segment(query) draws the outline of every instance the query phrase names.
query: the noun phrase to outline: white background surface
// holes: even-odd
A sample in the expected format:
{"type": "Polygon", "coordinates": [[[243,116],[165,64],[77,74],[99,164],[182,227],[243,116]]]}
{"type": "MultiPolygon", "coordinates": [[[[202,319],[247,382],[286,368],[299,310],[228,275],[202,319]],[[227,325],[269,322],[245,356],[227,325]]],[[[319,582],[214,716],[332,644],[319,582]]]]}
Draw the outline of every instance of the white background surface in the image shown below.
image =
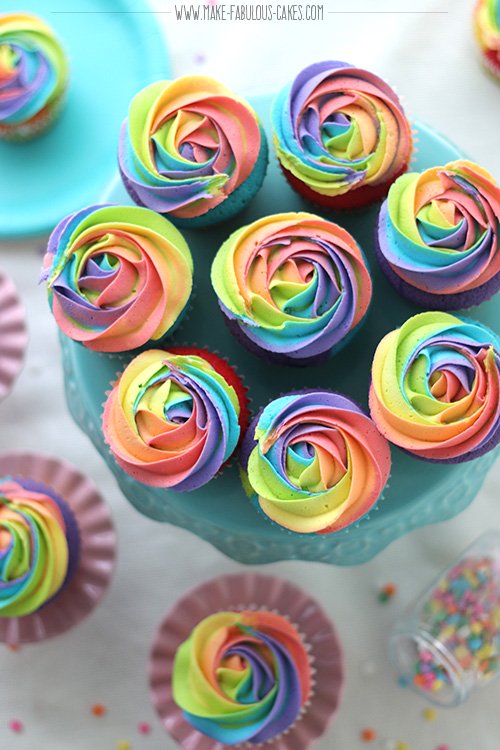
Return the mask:
{"type": "MultiPolygon", "coordinates": [[[[168,606],[189,587],[210,577],[242,568],[187,532],[156,523],[137,514],[121,496],[108,469],[66,413],[55,327],[46,307],[44,290],[36,286],[43,240],[0,244],[0,265],[14,278],[28,311],[30,342],[25,369],[11,396],[0,405],[0,450],[33,450],[58,455],[83,468],[96,481],[113,510],[119,536],[119,562],[111,591],[100,609],[77,629],[57,640],[13,653],[0,650],[0,750],[114,750],[119,740],[130,740],[133,750],[173,750],[175,744],[165,735],[149,705],[146,676],[147,654],[157,624],[168,606]],[[10,734],[6,723],[15,717],[26,725],[23,735],[10,734]],[[104,703],[109,713],[99,720],[90,715],[91,704],[104,703]],[[153,734],[142,738],[136,730],[139,721],[152,722],[153,734]]],[[[499,124],[500,120],[500,89],[480,69],[471,35],[471,0],[328,0],[328,9],[373,12],[329,15],[324,23],[276,24],[176,23],[172,14],[161,15],[172,54],[174,73],[205,72],[218,77],[243,95],[276,91],[302,67],[319,59],[343,59],[372,69],[389,81],[400,93],[410,116],[429,122],[500,178],[499,124]],[[417,14],[413,11],[449,11],[445,14],[417,14]]],[[[500,524],[498,465],[473,505],[455,520],[419,531],[395,543],[372,562],[361,567],[344,569],[294,562],[265,566],[260,571],[281,575],[303,586],[320,600],[336,624],[346,652],[347,685],[340,713],[326,736],[316,745],[317,750],[385,747],[388,739],[407,741],[413,750],[434,750],[442,742],[452,750],[497,750],[500,746],[500,682],[474,695],[463,708],[439,712],[436,722],[425,722],[420,715],[425,704],[411,693],[397,687],[386,658],[386,630],[410,600],[444,566],[483,530],[500,524]],[[376,603],[377,587],[391,580],[400,588],[395,601],[383,607],[376,603]],[[363,727],[374,727],[380,739],[371,745],[362,744],[358,734],[363,727]],[[366,660],[375,662],[377,672],[369,678],[361,674],[366,660]]],[[[155,0],[157,10],[171,10],[172,0],[155,0]]]]}

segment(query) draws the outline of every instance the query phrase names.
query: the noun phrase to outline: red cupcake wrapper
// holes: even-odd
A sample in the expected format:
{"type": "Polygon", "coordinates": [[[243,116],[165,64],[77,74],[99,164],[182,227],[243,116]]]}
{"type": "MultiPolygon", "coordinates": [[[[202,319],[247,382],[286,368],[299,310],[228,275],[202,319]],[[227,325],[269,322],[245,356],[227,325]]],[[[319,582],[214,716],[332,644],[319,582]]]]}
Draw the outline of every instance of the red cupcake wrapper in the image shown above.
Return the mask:
{"type": "Polygon", "coordinates": [[[304,198],[314,204],[323,207],[340,210],[350,210],[364,207],[376,202],[384,199],[394,181],[408,170],[408,163],[389,180],[383,183],[376,185],[365,185],[340,195],[332,196],[323,195],[313,190],[280,164],[282,172],[293,189],[304,198]]]}
{"type": "Polygon", "coordinates": [[[27,342],[27,334],[24,309],[20,301],[15,287],[11,280],[4,274],[0,272],[0,401],[8,394],[15,380],[21,369],[27,342]]]}
{"type": "MultiPolygon", "coordinates": [[[[336,713],[341,699],[344,677],[343,655],[334,627],[318,603],[297,587],[281,579],[250,573],[223,576],[206,582],[189,592],[173,606],[160,625],[151,651],[149,675],[151,698],[166,731],[186,750],[224,750],[227,746],[197,731],[185,719],[182,710],[173,702],[172,687],[173,662],[177,649],[201,620],[217,611],[248,609],[263,609],[277,612],[288,619],[297,629],[310,649],[310,653],[315,672],[315,685],[309,704],[300,718],[284,733],[264,744],[271,750],[307,750],[315,740],[325,732],[336,713]]],[[[242,747],[260,747],[246,743],[242,747]]]]}
{"type": "Polygon", "coordinates": [[[74,513],[80,536],[80,554],[75,573],[61,592],[39,610],[29,615],[18,617],[0,617],[0,641],[14,646],[19,644],[39,642],[68,631],[92,612],[107,591],[114,568],[115,556],[115,532],[108,509],[91,480],[65,462],[40,454],[16,453],[0,455],[0,476],[18,477],[37,481],[54,490],[67,504],[74,513]]]}

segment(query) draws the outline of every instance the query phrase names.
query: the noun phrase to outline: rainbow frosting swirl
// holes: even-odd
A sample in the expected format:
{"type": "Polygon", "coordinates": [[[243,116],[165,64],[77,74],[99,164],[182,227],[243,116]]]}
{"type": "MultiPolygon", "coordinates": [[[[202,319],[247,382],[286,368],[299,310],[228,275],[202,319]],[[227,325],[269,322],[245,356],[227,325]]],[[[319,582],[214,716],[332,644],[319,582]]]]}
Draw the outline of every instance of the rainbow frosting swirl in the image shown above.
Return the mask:
{"type": "Polygon", "coordinates": [[[355,403],[345,396],[325,390],[306,390],[288,394],[271,401],[249,427],[242,445],[242,479],[250,495],[257,498],[258,505],[265,515],[278,524],[292,531],[302,533],[330,533],[338,531],[356,522],[372,508],[380,497],[389,475],[391,462],[389,446],[372,421],[355,403]]]}
{"type": "Polygon", "coordinates": [[[281,615],[264,611],[242,611],[238,612],[219,612],[204,619],[193,629],[189,637],[177,650],[174,662],[172,684],[174,701],[183,710],[185,718],[194,728],[221,743],[231,745],[244,742],[258,744],[272,739],[290,727],[298,718],[311,693],[311,673],[307,652],[296,629],[281,615]]]}
{"type": "MultiPolygon", "coordinates": [[[[378,229],[378,242],[383,264],[388,264],[392,273],[407,284],[431,295],[457,295],[456,307],[466,304],[467,299],[474,300],[475,291],[481,289],[491,295],[500,288],[500,252],[499,241],[500,219],[500,189],[491,175],[481,167],[468,161],[459,160],[442,167],[433,167],[422,172],[402,175],[391,187],[387,200],[381,208],[378,229]]],[[[435,304],[441,304],[438,296],[435,304]]]]}
{"type": "Polygon", "coordinates": [[[326,61],[311,65],[300,72],[291,85],[284,88],[275,100],[272,111],[272,120],[276,150],[281,166],[318,195],[334,197],[362,187],[386,184],[405,170],[410,157],[412,146],[411,128],[397,95],[384,81],[372,73],[339,61],[326,61]]]}
{"type": "Polygon", "coordinates": [[[137,207],[105,206],[88,207],[64,219],[56,228],[50,238],[44,261],[45,269],[42,276],[47,282],[49,302],[57,324],[67,336],[86,345],[90,349],[103,352],[120,352],[140,347],[150,340],[156,341],[172,330],[180,319],[188,303],[192,288],[193,265],[188,245],[177,229],[164,218],[147,209],[137,207]]]}
{"type": "Polygon", "coordinates": [[[474,19],[474,24],[475,34],[481,49],[483,53],[485,62],[491,71],[496,75],[500,75],[500,0],[478,0],[475,10],[474,19]]]}
{"type": "Polygon", "coordinates": [[[14,127],[27,124],[45,110],[58,104],[66,88],[68,76],[68,65],[65,53],[50,27],[36,16],[24,13],[0,14],[0,127],[14,127]]]}
{"type": "Polygon", "coordinates": [[[372,283],[362,252],[352,236],[341,227],[309,213],[284,213],[263,218],[233,233],[217,253],[212,268],[212,282],[222,309],[229,321],[233,321],[245,339],[260,350],[285,356],[290,362],[300,363],[310,358],[328,354],[360,323],[368,308],[371,297],[372,283]]]}
{"type": "Polygon", "coordinates": [[[157,487],[166,487],[179,492],[199,488],[213,478],[235,450],[240,436],[239,420],[241,408],[238,394],[229,381],[236,376],[230,374],[230,367],[214,356],[199,350],[175,349],[171,351],[149,350],[136,356],[126,368],[108,397],[103,416],[104,436],[117,463],[133,478],[145,484],[157,487]]]}
{"type": "Polygon", "coordinates": [[[3,478],[0,482],[0,617],[20,617],[34,612],[51,599],[63,586],[69,570],[71,552],[69,548],[64,511],[55,498],[33,483],[3,478]]]}
{"type": "Polygon", "coordinates": [[[158,81],[140,91],[131,102],[128,118],[122,128],[119,147],[119,164],[125,186],[135,201],[156,211],[180,219],[191,219],[204,214],[218,206],[236,191],[252,174],[262,149],[267,149],[263,132],[250,105],[212,78],[192,75],[182,77],[174,81],[158,81]]]}
{"type": "Polygon", "coordinates": [[[475,458],[494,448],[500,439],[500,340],[497,335],[480,323],[443,312],[425,312],[409,318],[402,327],[387,334],[377,347],[372,367],[372,383],[370,391],[370,407],[372,416],[382,434],[392,442],[418,457],[434,461],[458,462],[475,458]]]}

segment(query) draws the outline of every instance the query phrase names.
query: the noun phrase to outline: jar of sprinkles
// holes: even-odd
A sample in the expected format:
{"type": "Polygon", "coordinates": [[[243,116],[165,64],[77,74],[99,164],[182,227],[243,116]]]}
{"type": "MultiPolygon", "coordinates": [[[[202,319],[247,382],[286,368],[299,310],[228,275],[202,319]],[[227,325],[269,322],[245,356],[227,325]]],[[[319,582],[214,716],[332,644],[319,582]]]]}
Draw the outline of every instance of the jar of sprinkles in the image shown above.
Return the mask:
{"type": "Polygon", "coordinates": [[[400,684],[411,687],[432,702],[441,706],[455,706],[463,702],[472,690],[493,680],[500,672],[500,530],[487,532],[476,540],[416,601],[394,628],[389,641],[390,657],[399,675],[400,684]]]}

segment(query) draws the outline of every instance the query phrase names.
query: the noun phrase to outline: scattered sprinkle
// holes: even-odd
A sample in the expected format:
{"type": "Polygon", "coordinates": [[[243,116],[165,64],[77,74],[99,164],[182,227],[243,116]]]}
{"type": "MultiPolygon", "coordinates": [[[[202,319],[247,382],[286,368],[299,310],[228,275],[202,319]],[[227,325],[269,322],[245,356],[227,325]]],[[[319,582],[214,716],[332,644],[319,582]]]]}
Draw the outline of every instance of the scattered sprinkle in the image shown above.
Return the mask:
{"type": "Polygon", "coordinates": [[[94,704],[91,708],[91,712],[94,716],[99,717],[100,717],[104,716],[107,712],[107,710],[105,706],[101,704],[94,704]]]}
{"type": "Polygon", "coordinates": [[[24,726],[22,722],[18,720],[11,720],[9,723],[9,729],[13,732],[18,734],[24,731],[24,726]]]}
{"type": "Polygon", "coordinates": [[[200,65],[204,64],[206,61],[206,56],[204,53],[200,52],[196,54],[195,53],[194,60],[195,64],[200,65]]]}
{"type": "Polygon", "coordinates": [[[397,680],[398,685],[403,688],[407,688],[411,683],[411,681],[408,677],[404,675],[400,675],[397,680]]]}
{"type": "Polygon", "coordinates": [[[372,729],[370,728],[366,728],[361,731],[360,736],[362,741],[365,742],[371,742],[375,740],[377,735],[376,736],[376,732],[372,729]]]}
{"type": "Polygon", "coordinates": [[[132,746],[130,742],[127,740],[122,740],[117,743],[117,750],[131,750],[132,746]]]}
{"type": "Polygon", "coordinates": [[[451,750],[448,744],[441,744],[435,749],[438,750],[451,750]]]}
{"type": "Polygon", "coordinates": [[[424,708],[422,712],[422,717],[427,721],[434,721],[437,717],[437,712],[435,709],[431,708],[424,708]]]}
{"type": "Polygon", "coordinates": [[[147,722],[140,722],[138,725],[138,732],[143,735],[147,735],[151,733],[152,729],[152,726],[147,722]]]}
{"type": "Polygon", "coordinates": [[[20,649],[20,647],[18,645],[14,644],[6,644],[7,649],[12,652],[15,653],[17,653],[20,649]]]}
{"type": "Polygon", "coordinates": [[[398,741],[396,745],[396,749],[394,750],[410,750],[410,746],[408,743],[400,741],[398,741]]]}
{"type": "Polygon", "coordinates": [[[379,603],[384,604],[391,600],[395,595],[397,591],[397,587],[392,583],[387,583],[380,589],[377,598],[379,603]]]}

